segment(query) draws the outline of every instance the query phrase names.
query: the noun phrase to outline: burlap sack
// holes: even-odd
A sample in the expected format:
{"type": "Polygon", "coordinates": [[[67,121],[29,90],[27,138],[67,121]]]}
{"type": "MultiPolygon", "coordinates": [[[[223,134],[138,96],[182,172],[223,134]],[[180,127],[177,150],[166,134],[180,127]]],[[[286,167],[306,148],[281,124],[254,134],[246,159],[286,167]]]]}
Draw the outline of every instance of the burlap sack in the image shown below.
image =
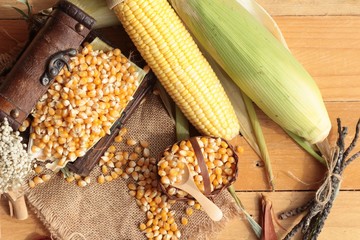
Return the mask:
{"type": "MultiPolygon", "coordinates": [[[[97,167],[91,172],[92,183],[88,186],[81,188],[74,183],[69,184],[57,174],[48,182],[28,191],[27,196],[28,203],[51,233],[53,239],[78,240],[120,240],[125,239],[134,240],[147,239],[138,228],[139,224],[145,221],[146,217],[136,204],[134,197],[129,195],[126,181],[120,178],[109,183],[101,184],[96,183],[96,177],[101,172],[97,167]]],[[[125,126],[128,130],[128,136],[137,139],[142,139],[150,141],[151,156],[158,156],[168,146],[176,141],[173,122],[163,107],[160,98],[150,93],[127,122],[125,126]]],[[[213,200],[223,210],[224,218],[219,222],[212,222],[203,211],[196,211],[189,219],[189,224],[184,227],[179,222],[180,217],[184,215],[184,210],[188,204],[178,201],[171,209],[176,211],[175,217],[182,234],[182,239],[215,239],[217,233],[224,225],[227,220],[238,215],[239,211],[229,193],[225,190],[213,200]]],[[[122,149],[125,145],[118,145],[122,149]]]]}

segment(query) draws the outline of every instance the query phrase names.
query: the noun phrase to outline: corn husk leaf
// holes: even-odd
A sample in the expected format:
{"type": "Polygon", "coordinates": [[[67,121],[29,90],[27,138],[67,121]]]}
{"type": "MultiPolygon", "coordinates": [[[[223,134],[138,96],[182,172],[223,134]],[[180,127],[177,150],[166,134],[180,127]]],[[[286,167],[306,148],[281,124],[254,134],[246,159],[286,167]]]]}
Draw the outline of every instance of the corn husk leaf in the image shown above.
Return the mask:
{"type": "Polygon", "coordinates": [[[245,209],[241,201],[236,194],[236,192],[232,184],[228,189],[229,193],[231,194],[235,201],[238,206],[242,212],[245,216],[247,220],[252,228],[257,237],[260,238],[262,233],[262,229],[259,224],[255,221],[245,209]]]}
{"type": "Polygon", "coordinates": [[[253,0],[237,0],[237,2],[243,6],[248,12],[273,34],[275,38],[276,38],[287,48],[289,47],[288,46],[284,37],[279,27],[275,21],[267,11],[260,5],[255,1],[253,0]]]}
{"type": "MultiPolygon", "coordinates": [[[[243,93],[225,72],[221,68],[214,60],[211,56],[210,56],[204,51],[203,51],[206,58],[219,79],[226,93],[229,98],[234,109],[240,126],[240,132],[243,137],[256,153],[261,158],[261,153],[258,144],[257,140],[252,127],[252,120],[248,113],[247,108],[244,102],[243,97],[243,93]]],[[[198,47],[201,47],[200,43],[198,47]]]]}
{"type": "Polygon", "coordinates": [[[158,93],[163,104],[165,108],[172,120],[175,125],[176,136],[178,141],[185,140],[183,139],[187,139],[190,137],[189,124],[188,120],[187,119],[178,106],[177,106],[169,95],[161,84],[157,81],[155,85],[155,89],[157,89],[158,93]]]}
{"type": "Polygon", "coordinates": [[[172,120],[175,125],[176,123],[176,111],[175,113],[176,106],[173,100],[172,99],[161,84],[160,83],[158,80],[155,84],[155,89],[157,90],[161,100],[162,101],[165,108],[172,120]]]}
{"type": "Polygon", "coordinates": [[[94,28],[101,28],[118,25],[120,24],[114,12],[109,9],[105,0],[86,0],[88,1],[80,0],[67,0],[72,3],[94,18],[96,21],[94,28]]]}
{"type": "MultiPolygon", "coordinates": [[[[257,116],[252,102],[237,86],[231,79],[212,58],[206,51],[203,51],[205,56],[216,73],[222,84],[233,106],[239,121],[240,131],[243,137],[262,160],[264,161],[271,188],[274,189],[275,185],[270,158],[263,133],[257,116]]],[[[240,4],[264,26],[287,48],[286,42],[280,29],[271,16],[259,4],[252,0],[236,0],[240,4]]],[[[199,43],[200,47],[201,43],[199,43]]]]}
{"type": "Polygon", "coordinates": [[[269,183],[273,191],[275,188],[275,182],[273,172],[272,170],[270,158],[265,140],[260,123],[256,114],[254,106],[250,98],[244,94],[242,96],[247,109],[247,111],[251,120],[252,127],[259,147],[262,160],[264,161],[269,181],[269,183]]]}
{"type": "Polygon", "coordinates": [[[328,135],[331,127],[331,123],[319,90],[315,82],[303,67],[280,42],[239,4],[234,0],[219,0],[215,1],[193,0],[186,1],[182,0],[172,0],[172,5],[189,29],[206,50],[229,75],[232,79],[268,116],[282,127],[305,139],[311,143],[322,142],[328,135]]]}
{"type": "Polygon", "coordinates": [[[261,201],[261,217],[260,215],[261,220],[262,232],[261,240],[277,240],[278,238],[276,234],[275,228],[273,220],[274,219],[273,212],[272,203],[268,198],[263,195],[262,194],[261,201]]]}
{"type": "MultiPolygon", "coordinates": [[[[256,2],[252,0],[237,0],[238,3],[242,5],[245,9],[265,27],[272,33],[274,37],[278,39],[282,44],[285,47],[290,51],[281,30],[277,24],[267,11],[261,6],[256,2]]],[[[320,163],[325,164],[325,160],[313,149],[317,147],[315,145],[311,144],[303,138],[291,132],[284,129],[287,134],[300,146],[312,156],[320,162],[320,163]]]]}
{"type": "Polygon", "coordinates": [[[270,157],[267,148],[264,135],[263,134],[259,120],[255,111],[254,106],[252,102],[237,86],[231,79],[205,51],[204,54],[205,56],[220,80],[223,87],[232,104],[238,119],[240,127],[241,134],[247,142],[262,160],[264,161],[271,188],[274,189],[275,187],[274,177],[271,165],[270,157]]]}
{"type": "Polygon", "coordinates": [[[189,128],[189,123],[187,119],[178,106],[175,106],[176,120],[176,132],[177,140],[179,141],[187,139],[190,137],[189,128]]]}
{"type": "Polygon", "coordinates": [[[326,165],[326,163],[323,157],[322,158],[314,148],[316,148],[316,146],[312,144],[311,144],[303,138],[300,137],[296,135],[291,132],[285,130],[286,133],[300,146],[306,151],[313,157],[319,161],[321,163],[325,165],[326,165]]]}
{"type": "MultiPolygon", "coordinates": [[[[266,10],[256,2],[252,0],[237,0],[238,3],[242,5],[245,9],[265,27],[272,33],[274,37],[278,39],[282,44],[285,47],[290,51],[287,44],[285,39],[278,25],[266,10]]],[[[311,144],[303,138],[291,132],[284,129],[287,134],[299,145],[312,156],[320,162],[320,163],[325,164],[325,160],[313,149],[317,147],[311,144]]]]}

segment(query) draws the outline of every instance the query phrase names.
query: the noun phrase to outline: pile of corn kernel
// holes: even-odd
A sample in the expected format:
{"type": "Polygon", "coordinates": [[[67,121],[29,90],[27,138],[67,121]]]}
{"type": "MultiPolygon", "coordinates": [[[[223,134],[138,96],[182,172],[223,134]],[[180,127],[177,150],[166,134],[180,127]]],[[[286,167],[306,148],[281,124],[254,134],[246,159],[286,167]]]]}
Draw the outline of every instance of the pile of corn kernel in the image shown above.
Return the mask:
{"type": "MultiPolygon", "coordinates": [[[[127,182],[128,192],[135,200],[138,206],[146,214],[146,220],[139,224],[139,228],[148,239],[165,240],[175,240],[181,238],[181,234],[179,224],[185,226],[191,221],[190,216],[196,211],[201,210],[200,204],[196,201],[189,199],[183,213],[178,217],[175,216],[175,211],[171,208],[176,201],[170,199],[162,192],[158,189],[159,178],[157,175],[157,163],[155,158],[151,156],[150,146],[147,141],[130,138],[126,138],[127,128],[122,128],[115,140],[116,144],[122,142],[126,144],[130,150],[128,151],[120,151],[113,145],[109,147],[99,161],[99,174],[96,180],[91,180],[90,176],[82,177],[74,172],[64,177],[69,184],[74,182],[80,187],[84,187],[94,182],[98,184],[105,184],[119,178],[123,179],[127,182]]],[[[36,184],[48,181],[47,175],[40,172],[44,170],[41,166],[37,166],[35,170],[39,175],[29,182],[33,188],[36,184]]],[[[243,149],[237,146],[237,154],[242,153],[243,149]]]]}
{"type": "MultiPolygon", "coordinates": [[[[37,104],[32,114],[34,118],[31,124],[33,131],[30,136],[33,142],[32,149],[32,153],[41,152],[44,159],[54,161],[60,169],[69,161],[73,161],[78,157],[84,156],[87,150],[91,147],[102,137],[110,133],[110,129],[114,122],[119,118],[122,111],[131,99],[139,84],[139,74],[136,68],[126,57],[122,56],[120,50],[116,49],[106,52],[93,50],[91,45],[88,44],[83,47],[75,57],[71,58],[70,63],[71,70],[63,68],[47,92],[37,104]]],[[[30,124],[26,121],[21,128],[24,129],[30,124]]]]}
{"type": "MultiPolygon", "coordinates": [[[[138,140],[131,138],[124,138],[127,132],[127,128],[122,128],[115,140],[116,143],[124,142],[132,151],[118,151],[114,145],[111,145],[100,159],[98,164],[100,173],[97,177],[96,181],[93,181],[90,176],[83,177],[75,173],[70,172],[66,175],[62,174],[65,179],[68,183],[75,183],[80,187],[85,187],[94,182],[98,184],[104,184],[112,181],[116,179],[121,178],[127,182],[128,190],[129,195],[133,196],[139,208],[145,213],[146,217],[145,222],[139,224],[139,228],[148,239],[165,240],[175,240],[180,239],[181,233],[178,224],[187,225],[189,221],[189,217],[194,213],[194,210],[201,210],[200,204],[193,200],[187,201],[188,205],[179,219],[175,219],[175,210],[170,209],[176,201],[170,199],[162,192],[158,189],[158,178],[157,173],[156,160],[151,154],[148,141],[138,140]]],[[[37,175],[28,181],[31,188],[49,181],[50,178],[43,166],[38,165],[34,168],[37,175]]]]}
{"type": "MultiPolygon", "coordinates": [[[[188,218],[183,217],[177,221],[175,218],[175,211],[170,209],[175,202],[168,199],[158,188],[158,180],[156,163],[156,159],[150,155],[149,142],[142,140],[139,141],[128,137],[125,142],[128,146],[133,148],[132,151],[116,151],[115,146],[110,146],[108,150],[100,160],[99,165],[101,169],[101,174],[97,177],[97,182],[101,184],[113,180],[113,172],[117,174],[128,183],[129,194],[134,197],[138,206],[146,215],[146,221],[139,224],[139,228],[145,235],[149,239],[154,239],[158,240],[163,239],[173,240],[180,239],[181,235],[178,225],[178,221],[185,225],[188,223],[188,218]]],[[[124,135],[127,131],[124,128],[120,130],[117,141],[124,139],[124,135]]],[[[194,211],[193,210],[189,208],[185,211],[189,217],[194,211]]],[[[195,205],[194,200],[190,204],[195,205]]],[[[200,208],[199,203],[196,208],[200,208]]]]}
{"type": "MultiPolygon", "coordinates": [[[[194,150],[189,140],[184,140],[179,143],[174,144],[171,148],[164,152],[163,156],[158,163],[158,173],[161,178],[161,182],[170,196],[175,196],[180,198],[188,196],[186,192],[171,186],[175,183],[181,182],[184,171],[185,164],[187,164],[196,184],[200,191],[204,192],[204,182],[198,160],[195,156],[194,150]]],[[[210,187],[211,191],[219,189],[231,181],[234,177],[236,167],[236,163],[233,151],[225,141],[220,138],[200,137],[196,137],[196,139],[199,144],[208,172],[211,184],[210,187]]]]}

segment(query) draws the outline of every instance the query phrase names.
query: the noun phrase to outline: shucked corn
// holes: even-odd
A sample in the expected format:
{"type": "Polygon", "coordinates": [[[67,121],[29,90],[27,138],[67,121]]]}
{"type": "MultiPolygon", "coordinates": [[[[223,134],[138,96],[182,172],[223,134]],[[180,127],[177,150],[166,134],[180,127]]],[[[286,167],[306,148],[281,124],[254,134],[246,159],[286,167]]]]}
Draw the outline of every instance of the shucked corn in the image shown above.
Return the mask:
{"type": "Polygon", "coordinates": [[[37,104],[33,113],[34,119],[32,123],[33,131],[31,135],[33,142],[32,152],[43,150],[43,156],[47,159],[52,159],[57,161],[58,167],[62,167],[68,161],[73,161],[78,157],[83,156],[89,148],[93,146],[98,139],[110,133],[110,128],[127,104],[134,97],[132,97],[139,84],[138,73],[134,65],[132,65],[126,57],[122,56],[119,49],[115,49],[107,52],[99,51],[93,51],[91,45],[85,45],[77,56],[71,59],[70,63],[71,71],[64,68],[56,78],[54,82],[43,97],[37,104]]]}
{"type": "Polygon", "coordinates": [[[220,82],[179,18],[166,0],[156,0],[152,1],[138,0],[125,0],[116,5],[113,9],[142,56],[147,62],[161,83],[191,123],[201,132],[206,135],[218,136],[230,140],[239,133],[239,125],[235,113],[229,100],[220,82]]]}
{"type": "MultiPolygon", "coordinates": [[[[158,163],[158,173],[161,178],[161,182],[166,189],[169,195],[181,198],[187,196],[187,193],[171,186],[174,183],[181,182],[183,173],[184,173],[185,164],[187,164],[194,178],[194,181],[200,191],[204,192],[204,183],[198,160],[195,155],[193,148],[189,140],[182,140],[179,144],[175,144],[170,148],[164,152],[163,156],[158,163]]],[[[236,162],[233,151],[225,141],[220,138],[198,137],[197,138],[207,168],[211,184],[210,187],[211,191],[218,189],[225,185],[234,178],[236,167],[236,162]]]]}

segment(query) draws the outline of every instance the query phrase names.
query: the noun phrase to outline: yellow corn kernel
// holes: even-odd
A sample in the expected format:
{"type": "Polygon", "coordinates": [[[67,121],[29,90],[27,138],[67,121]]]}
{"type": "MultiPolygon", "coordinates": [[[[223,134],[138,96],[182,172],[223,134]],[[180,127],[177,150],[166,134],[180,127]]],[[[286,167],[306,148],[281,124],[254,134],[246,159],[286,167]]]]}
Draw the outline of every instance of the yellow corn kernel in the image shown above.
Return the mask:
{"type": "Polygon", "coordinates": [[[51,178],[52,177],[48,174],[43,174],[42,176],[41,174],[41,179],[45,182],[49,181],[51,178]]]}
{"type": "Polygon", "coordinates": [[[193,210],[190,206],[188,209],[187,207],[185,211],[188,216],[191,216],[193,214],[193,210]]]}
{"type": "Polygon", "coordinates": [[[186,217],[182,217],[181,220],[182,225],[187,225],[188,223],[188,219],[186,217]]]}
{"type": "Polygon", "coordinates": [[[108,172],[108,167],[105,165],[104,164],[101,168],[102,173],[106,175],[109,171],[108,172]]]}
{"type": "Polygon", "coordinates": [[[36,185],[39,184],[40,184],[44,182],[43,179],[38,176],[35,176],[33,179],[33,180],[36,185]]]}
{"type": "Polygon", "coordinates": [[[113,179],[113,177],[109,175],[107,175],[106,177],[105,175],[105,179],[107,182],[111,182],[113,179]]]}
{"type": "Polygon", "coordinates": [[[75,179],[75,177],[73,176],[68,176],[66,179],[67,182],[70,183],[74,181],[75,179]]]}
{"type": "Polygon", "coordinates": [[[98,175],[97,181],[99,184],[103,184],[105,182],[105,178],[104,175],[100,175],[99,177],[98,175]]]}
{"type": "Polygon", "coordinates": [[[119,136],[124,136],[127,132],[127,128],[121,128],[119,132],[119,136]]]}
{"type": "Polygon", "coordinates": [[[137,144],[137,141],[133,139],[127,139],[126,144],[130,146],[135,146],[133,145],[137,144]]]}
{"type": "Polygon", "coordinates": [[[234,111],[229,100],[221,87],[214,89],[213,86],[221,86],[214,72],[203,56],[176,14],[166,0],[160,0],[155,4],[149,4],[148,2],[130,1],[123,1],[113,8],[115,12],[140,52],[163,85],[168,92],[172,93],[174,100],[188,118],[199,130],[207,135],[211,135],[220,136],[229,139],[233,138],[239,132],[239,125],[234,111]],[[146,35],[140,34],[144,29],[150,29],[146,35]],[[149,21],[147,16],[156,16],[156,19],[149,21]],[[163,69],[170,69],[166,76],[163,72],[163,69]],[[194,98],[197,104],[191,104],[194,98]],[[176,88],[172,87],[176,81],[176,88]],[[213,110],[217,114],[210,114],[213,110]],[[144,9],[146,9],[146,14],[143,13],[144,9]],[[153,59],[162,59],[157,61],[153,59]],[[171,69],[180,69],[176,71],[171,69]],[[153,12],[157,14],[150,14],[153,12]],[[163,37],[158,38],[159,35],[163,37]]]}
{"type": "Polygon", "coordinates": [[[85,181],[81,179],[77,181],[77,185],[80,187],[85,187],[87,185],[86,181],[85,181]]]}
{"type": "Polygon", "coordinates": [[[200,210],[201,209],[201,205],[199,203],[195,203],[194,206],[194,207],[196,210],[200,210]]]}
{"type": "Polygon", "coordinates": [[[116,147],[113,145],[112,145],[106,150],[110,153],[114,153],[116,151],[116,147]]]}
{"type": "Polygon", "coordinates": [[[110,174],[113,179],[117,179],[119,176],[119,174],[114,171],[113,172],[112,170],[110,174]]]}
{"type": "Polygon", "coordinates": [[[117,144],[118,143],[122,142],[123,139],[122,136],[116,136],[114,140],[117,144]]]}
{"type": "Polygon", "coordinates": [[[92,183],[91,182],[91,180],[90,176],[86,176],[83,180],[88,184],[92,183]]]}
{"type": "Polygon", "coordinates": [[[34,181],[33,180],[29,180],[28,184],[30,188],[34,188],[36,185],[34,181]]]}
{"type": "Polygon", "coordinates": [[[36,166],[34,170],[35,172],[35,173],[39,174],[45,169],[41,166],[36,166]]]}
{"type": "Polygon", "coordinates": [[[139,226],[139,228],[142,232],[143,231],[147,228],[145,224],[143,223],[142,222],[139,226]]]}

